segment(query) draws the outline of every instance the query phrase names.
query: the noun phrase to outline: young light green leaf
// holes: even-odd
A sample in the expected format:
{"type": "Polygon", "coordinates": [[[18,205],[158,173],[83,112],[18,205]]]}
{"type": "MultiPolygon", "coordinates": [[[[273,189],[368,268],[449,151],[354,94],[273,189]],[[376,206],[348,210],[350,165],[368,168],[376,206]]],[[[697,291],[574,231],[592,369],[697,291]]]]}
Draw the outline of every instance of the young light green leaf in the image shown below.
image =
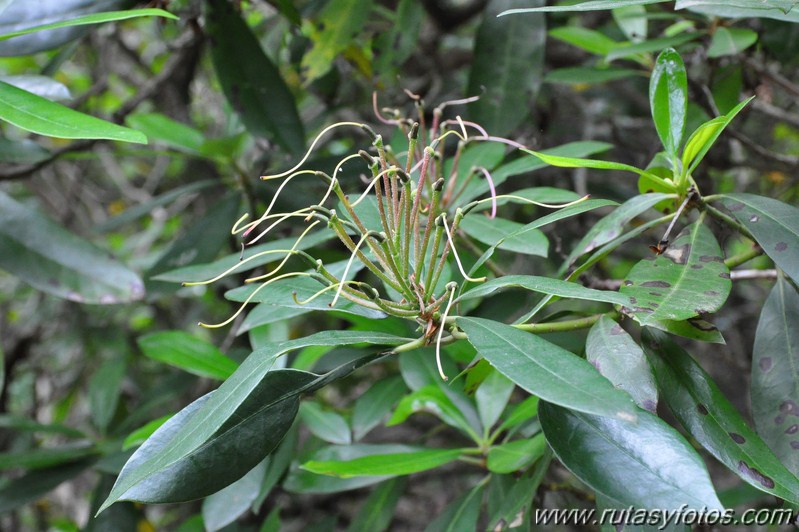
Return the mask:
{"type": "Polygon", "coordinates": [[[352,437],[350,428],[346,421],[341,415],[331,411],[324,410],[315,402],[305,401],[300,404],[300,417],[312,434],[325,441],[334,444],[349,445],[352,441],[352,437]]]}
{"type": "Polygon", "coordinates": [[[608,37],[604,34],[598,31],[578,26],[563,26],[552,29],[548,32],[549,36],[577,47],[590,53],[604,57],[614,49],[622,44],[608,37]]]}
{"type": "Polygon", "coordinates": [[[144,355],[150,358],[181,369],[198,376],[221,380],[228,378],[237,368],[238,364],[226,356],[214,345],[191,334],[181,331],[163,331],[149,334],[139,338],[137,342],[144,355]]]}
{"type": "MultiPolygon", "coordinates": [[[[535,99],[542,80],[544,51],[546,35],[546,22],[543,14],[525,18],[498,20],[497,15],[506,8],[519,5],[519,0],[495,0],[486,4],[483,13],[483,18],[476,35],[470,69],[468,90],[469,94],[481,94],[481,98],[470,106],[471,117],[494,135],[507,135],[529,119],[529,102],[535,99]]],[[[543,0],[524,0],[525,5],[543,5],[543,0]]]]}
{"type": "Polygon", "coordinates": [[[722,393],[710,377],[692,357],[662,332],[646,330],[642,336],[646,353],[654,369],[663,398],[675,416],[692,436],[709,452],[746,482],[758,489],[789,501],[796,501],[799,497],[799,480],[781,462],[757,434],[747,426],[742,417],[722,393]]]}
{"type": "Polygon", "coordinates": [[[17,276],[35,288],[56,296],[78,302],[97,304],[111,304],[138,300],[144,296],[144,285],[138,275],[89,242],[66,230],[62,226],[0,192],[0,267],[17,276]]]}
{"type": "Polygon", "coordinates": [[[406,452],[391,454],[365,456],[346,461],[309,461],[300,466],[304,469],[317,474],[333,476],[344,478],[363,476],[406,475],[439,467],[458,459],[462,453],[462,449],[430,449],[416,448],[406,452]]]}
{"type": "Polygon", "coordinates": [[[795,207],[771,198],[742,193],[720,195],[722,203],[731,213],[755,238],[765,253],[795,282],[799,282],[799,210],[795,207]]]}
{"type": "Polygon", "coordinates": [[[0,119],[27,131],[47,136],[69,139],[104,139],[146,144],[148,140],[143,133],[79,112],[26,91],[4,82],[0,81],[0,119]]]}
{"type": "Polygon", "coordinates": [[[614,385],[628,392],[638,406],[655,414],[657,405],[657,390],[652,372],[643,351],[620,325],[605,315],[590,329],[586,344],[586,359],[594,365],[600,373],[610,380],[614,385]]]}
{"type": "Polygon", "coordinates": [[[167,415],[149,422],[140,428],[135,430],[128,435],[123,442],[122,449],[124,451],[137,446],[141,444],[145,441],[159,428],[172,417],[172,414],[167,415]]]}
{"type": "Polygon", "coordinates": [[[676,160],[677,154],[682,142],[685,126],[685,119],[687,111],[687,76],[681,56],[672,48],[668,48],[658,55],[650,80],[649,96],[652,115],[657,131],[666,152],[672,160],[676,160]]]}
{"type": "Polygon", "coordinates": [[[248,131],[253,135],[275,139],[280,145],[294,153],[302,152],[305,145],[304,131],[293,96],[277,68],[264,52],[257,38],[228,0],[207,0],[208,12],[206,31],[208,36],[215,43],[210,49],[213,65],[226,98],[233,109],[237,112],[248,131]]]}
{"type": "Polygon", "coordinates": [[[67,20],[35,26],[20,30],[15,31],[0,35],[0,41],[23,35],[29,34],[42,31],[68,27],[103,23],[124,20],[141,17],[153,16],[166,18],[174,20],[178,20],[177,16],[161,9],[153,8],[144,8],[146,9],[125,10],[91,14],[67,20]]]}
{"type": "Polygon", "coordinates": [[[753,418],[758,432],[786,467],[799,477],[799,423],[795,418],[799,416],[799,392],[797,386],[799,376],[799,294],[789,282],[780,276],[763,307],[757,327],[753,351],[751,397],[753,418]]]}
{"type": "Polygon", "coordinates": [[[690,175],[702,160],[707,152],[712,146],[727,126],[737,115],[755,97],[753,96],[737,105],[725,115],[711,120],[703,124],[691,135],[686,143],[682,156],[682,176],[690,175]]]}
{"type": "Polygon", "coordinates": [[[478,353],[490,362],[496,369],[528,392],[546,400],[584,412],[630,420],[634,420],[637,414],[633,403],[627,393],[617,389],[585,360],[539,337],[495,321],[479,318],[459,318],[456,323],[468,336],[468,341],[477,349],[478,353]]]}
{"type": "Polygon", "coordinates": [[[648,411],[638,410],[635,422],[577,412],[543,401],[539,409],[539,418],[546,437],[556,456],[580,480],[595,490],[609,495],[624,505],[639,508],[662,508],[723,509],[714,489],[702,459],[677,431],[648,411]]]}
{"type": "Polygon", "coordinates": [[[717,311],[725,302],[732,286],[729,271],[722,257],[722,252],[712,233],[700,219],[684,229],[668,247],[666,251],[652,260],[642,260],[631,269],[621,286],[620,292],[631,299],[633,306],[628,308],[628,312],[642,325],[647,325],[652,320],[683,320],[717,311]]]}
{"type": "Polygon", "coordinates": [[[626,306],[632,305],[630,298],[617,292],[588,288],[576,283],[547,277],[520,275],[509,275],[492,279],[469,290],[459,297],[456,301],[461,301],[488,296],[495,292],[511,288],[518,288],[561,297],[610,303],[626,306]]]}
{"type": "Polygon", "coordinates": [[[714,32],[709,46],[706,53],[709,58],[715,58],[739,53],[753,45],[758,40],[758,34],[750,29],[744,28],[728,28],[720,25],[714,32]]]}
{"type": "Polygon", "coordinates": [[[488,452],[486,465],[490,472],[501,474],[506,473],[512,473],[525,468],[540,458],[544,453],[547,447],[546,440],[543,433],[542,432],[530,439],[516,440],[500,445],[491,447],[488,452]]]}

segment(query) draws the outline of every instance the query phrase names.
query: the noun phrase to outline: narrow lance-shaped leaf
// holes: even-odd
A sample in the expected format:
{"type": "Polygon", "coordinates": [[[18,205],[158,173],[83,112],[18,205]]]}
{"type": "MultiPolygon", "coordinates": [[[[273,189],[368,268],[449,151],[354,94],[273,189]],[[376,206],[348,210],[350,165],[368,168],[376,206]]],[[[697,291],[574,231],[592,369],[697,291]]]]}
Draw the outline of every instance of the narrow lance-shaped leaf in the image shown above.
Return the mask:
{"type": "Polygon", "coordinates": [[[511,9],[501,13],[499,16],[512,15],[540,12],[580,12],[587,11],[608,10],[635,5],[646,5],[666,2],[666,0],[591,0],[567,5],[552,5],[540,7],[511,9]]]}
{"type": "Polygon", "coordinates": [[[603,375],[610,380],[613,384],[629,393],[638,406],[651,412],[655,413],[657,405],[657,391],[651,369],[642,350],[628,333],[618,323],[604,315],[590,330],[586,343],[586,357],[597,369],[603,375]]]}
{"type": "Polygon", "coordinates": [[[758,432],[787,468],[799,476],[799,326],[799,294],[789,282],[780,276],[771,292],[762,309],[756,332],[753,352],[751,393],[752,413],[758,432]]]}
{"type": "Polygon", "coordinates": [[[672,48],[668,48],[658,55],[650,80],[649,96],[652,115],[657,132],[666,151],[672,160],[676,161],[677,153],[681,145],[685,127],[685,119],[687,111],[687,76],[683,62],[679,54],[672,48]]]}
{"type": "Polygon", "coordinates": [[[610,496],[624,505],[639,508],[665,508],[722,509],[702,459],[677,431],[649,412],[639,410],[636,422],[576,412],[542,401],[539,407],[539,418],[547,440],[560,461],[582,481],[595,490],[610,496]]]}
{"type": "Polygon", "coordinates": [[[730,212],[754,237],[765,253],[795,282],[799,282],[799,210],[795,207],[771,198],[745,193],[721,194],[721,202],[730,212]]]}
{"type": "Polygon", "coordinates": [[[70,139],[104,139],[147,144],[147,138],[143,133],[79,112],[26,91],[4,82],[0,81],[0,119],[27,131],[47,136],[70,139]]]}
{"type": "Polygon", "coordinates": [[[357,458],[347,461],[307,461],[300,467],[314,473],[345,478],[363,476],[406,475],[435,468],[456,460],[462,453],[462,449],[427,449],[419,448],[400,453],[382,455],[378,454],[357,458]]]}
{"type": "Polygon", "coordinates": [[[28,28],[7,33],[0,35],[0,41],[23,35],[42,31],[75,26],[98,24],[135,18],[153,16],[166,18],[174,20],[178,20],[177,16],[164,10],[156,8],[146,8],[143,9],[116,11],[92,14],[61,21],[34,26],[28,28]]]}
{"type": "Polygon", "coordinates": [[[593,289],[585,287],[577,283],[542,276],[509,275],[496,278],[472,288],[459,297],[457,301],[462,301],[477,298],[482,298],[497,292],[511,288],[518,288],[561,297],[609,303],[628,306],[632,303],[629,297],[614,291],[593,289]]]}
{"type": "Polygon", "coordinates": [[[691,356],[676,344],[664,333],[647,329],[643,335],[645,351],[655,371],[662,397],[676,417],[691,435],[709,452],[746,482],[763,491],[793,502],[799,499],[799,479],[788,470],[755,432],[748,427],[740,415],[719,389],[708,374],[695,362],[691,356]]]}
{"type": "Polygon", "coordinates": [[[164,331],[149,334],[139,338],[137,342],[144,355],[150,358],[185,370],[195,375],[223,380],[229,377],[236,369],[238,365],[231,359],[226,357],[215,345],[182,331],[164,331]]]}
{"type": "Polygon", "coordinates": [[[491,363],[496,369],[525,390],[545,400],[584,412],[634,421],[637,415],[635,406],[626,392],[617,389],[585,360],[537,336],[495,321],[479,318],[459,318],[456,323],[468,336],[468,341],[477,349],[478,353],[491,363]]]}
{"type": "Polygon", "coordinates": [[[0,267],[19,277],[36,288],[55,296],[79,302],[98,304],[109,304],[138,300],[144,296],[144,286],[139,276],[89,242],[67,231],[53,221],[32,209],[25,207],[0,191],[0,267]]]}
{"type": "Polygon", "coordinates": [[[662,254],[658,255],[652,260],[645,259],[637,263],[628,274],[619,291],[630,298],[633,305],[627,311],[644,326],[652,320],[682,320],[717,311],[726,301],[732,286],[729,271],[723,260],[721,250],[712,233],[703,223],[702,217],[684,229],[662,254]]]}

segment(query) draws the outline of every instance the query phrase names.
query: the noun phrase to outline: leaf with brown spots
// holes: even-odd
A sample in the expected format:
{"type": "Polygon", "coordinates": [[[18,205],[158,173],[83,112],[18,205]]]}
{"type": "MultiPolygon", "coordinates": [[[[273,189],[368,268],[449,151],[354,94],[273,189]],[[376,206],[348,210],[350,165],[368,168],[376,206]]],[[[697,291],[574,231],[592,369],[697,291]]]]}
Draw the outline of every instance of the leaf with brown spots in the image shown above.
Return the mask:
{"type": "Polygon", "coordinates": [[[771,198],[751,194],[737,193],[722,195],[721,201],[733,217],[749,230],[763,250],[776,264],[781,269],[795,281],[799,283],[799,210],[795,207],[771,198]]]}
{"type": "Polygon", "coordinates": [[[698,317],[680,321],[670,320],[652,320],[648,321],[647,326],[686,338],[712,343],[722,344],[726,343],[722,335],[715,325],[698,317]]]}
{"type": "Polygon", "coordinates": [[[712,379],[692,357],[663,333],[646,328],[642,335],[644,350],[654,370],[662,399],[687,431],[711,454],[748,483],[758,489],[789,501],[796,501],[799,497],[799,481],[753,430],[749,428],[739,413],[722,393],[712,379]]]}
{"type": "Polygon", "coordinates": [[[796,426],[799,422],[799,409],[793,406],[799,403],[799,329],[799,294],[788,281],[780,277],[775,285],[762,310],[756,332],[753,352],[751,382],[752,413],[757,430],[775,453],[794,474],[799,474],[799,452],[791,444],[799,441],[796,426]]]}
{"type": "Polygon", "coordinates": [[[617,387],[627,391],[639,407],[655,412],[657,404],[657,391],[651,369],[642,349],[638,346],[630,335],[616,322],[605,316],[595,323],[590,330],[586,343],[586,357],[597,369],[603,375],[617,387]]]}
{"type": "Polygon", "coordinates": [[[634,266],[620,288],[620,292],[637,300],[637,305],[626,311],[644,326],[663,320],[680,321],[716,311],[724,304],[731,288],[731,281],[725,277],[729,272],[721,257],[721,250],[713,235],[701,219],[685,228],[664,253],[653,260],[642,260],[634,266]]]}

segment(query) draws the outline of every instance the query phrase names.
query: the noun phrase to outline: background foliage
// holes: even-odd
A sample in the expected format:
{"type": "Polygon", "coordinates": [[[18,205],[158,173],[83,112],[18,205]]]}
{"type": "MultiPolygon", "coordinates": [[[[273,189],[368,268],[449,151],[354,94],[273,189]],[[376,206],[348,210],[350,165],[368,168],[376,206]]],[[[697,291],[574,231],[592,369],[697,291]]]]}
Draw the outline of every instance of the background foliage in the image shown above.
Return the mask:
{"type": "MultiPolygon", "coordinates": [[[[122,0],[0,1],[0,353],[3,359],[0,395],[0,528],[46,530],[530,529],[532,508],[795,507],[799,496],[797,353],[799,242],[795,172],[799,165],[799,18],[792,1],[590,1],[574,6],[546,6],[534,0],[332,0],[284,1],[175,0],[144,5],[122,0]],[[429,130],[437,104],[477,95],[480,99],[446,106],[442,119],[470,121],[530,148],[530,154],[504,145],[441,143],[439,167],[465,181],[475,165],[486,168],[498,193],[524,197],[499,199],[499,218],[488,219],[486,201],[456,227],[455,242],[469,276],[489,276],[488,282],[467,284],[451,256],[435,293],[449,295],[448,281],[460,283],[449,322],[439,306],[422,324],[349,302],[297,305],[321,286],[299,276],[270,286],[226,328],[204,329],[195,324],[226,321],[250,292],[240,271],[209,285],[180,286],[213,277],[239,262],[240,240],[229,231],[244,212],[259,217],[274,199],[275,212],[292,212],[322,197],[327,183],[302,177],[278,197],[279,182],[256,179],[295,166],[323,128],[340,121],[371,124],[402,162],[408,134],[377,119],[422,115],[429,130]],[[590,192],[593,199],[554,211],[528,202],[568,203],[590,192]],[[435,337],[444,338],[439,378],[435,337]]],[[[357,171],[333,172],[341,158],[378,145],[356,126],[324,135],[304,167],[335,175],[348,192],[365,188],[357,171]]],[[[301,246],[342,277],[349,254],[329,231],[308,234],[301,246]]],[[[287,223],[246,254],[291,248],[299,230],[287,223]]],[[[478,175],[447,208],[489,197],[489,183],[478,175]]],[[[259,275],[279,262],[271,254],[249,263],[259,275]]],[[[362,264],[350,273],[380,286],[362,264]]],[[[286,268],[301,272],[309,265],[292,259],[286,268]]]]}

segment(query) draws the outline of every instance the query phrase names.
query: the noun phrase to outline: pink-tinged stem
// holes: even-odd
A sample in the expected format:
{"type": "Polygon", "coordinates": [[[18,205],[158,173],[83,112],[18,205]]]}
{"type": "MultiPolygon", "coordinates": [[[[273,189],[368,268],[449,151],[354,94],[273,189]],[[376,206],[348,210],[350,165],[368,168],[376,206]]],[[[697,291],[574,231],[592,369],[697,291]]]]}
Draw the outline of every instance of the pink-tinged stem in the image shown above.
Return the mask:
{"type": "Polygon", "coordinates": [[[480,167],[479,169],[483,174],[487,181],[489,186],[492,202],[491,212],[490,217],[492,219],[496,217],[497,205],[496,190],[491,176],[487,169],[480,167]]]}

